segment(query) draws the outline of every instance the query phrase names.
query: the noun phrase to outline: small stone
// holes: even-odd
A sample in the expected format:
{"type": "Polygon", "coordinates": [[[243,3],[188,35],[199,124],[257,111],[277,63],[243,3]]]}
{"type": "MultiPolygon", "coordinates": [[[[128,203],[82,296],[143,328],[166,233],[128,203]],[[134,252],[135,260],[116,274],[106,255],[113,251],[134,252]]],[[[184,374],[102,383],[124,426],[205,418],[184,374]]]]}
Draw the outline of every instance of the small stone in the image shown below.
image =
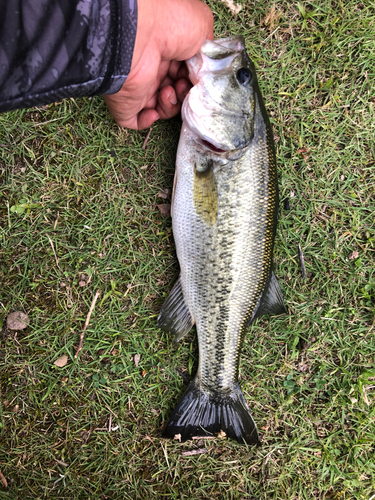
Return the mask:
{"type": "Polygon", "coordinates": [[[30,321],[28,316],[24,313],[20,311],[18,311],[11,313],[7,318],[7,328],[10,330],[23,330],[29,325],[30,321]]]}

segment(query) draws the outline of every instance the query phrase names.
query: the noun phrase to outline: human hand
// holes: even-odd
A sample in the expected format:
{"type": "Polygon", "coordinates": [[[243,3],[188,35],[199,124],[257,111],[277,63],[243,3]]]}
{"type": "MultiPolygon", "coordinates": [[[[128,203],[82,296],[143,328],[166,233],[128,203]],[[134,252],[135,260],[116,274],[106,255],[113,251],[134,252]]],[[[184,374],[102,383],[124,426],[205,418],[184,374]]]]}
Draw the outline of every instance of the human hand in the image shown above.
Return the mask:
{"type": "Polygon", "coordinates": [[[213,17],[209,8],[199,0],[138,0],[138,25],[131,70],[126,81],[120,90],[115,94],[104,96],[108,109],[120,126],[139,130],[148,128],[159,118],[166,119],[177,115],[183,101],[191,86],[184,60],[188,59],[197,53],[206,39],[213,39],[213,17]]]}

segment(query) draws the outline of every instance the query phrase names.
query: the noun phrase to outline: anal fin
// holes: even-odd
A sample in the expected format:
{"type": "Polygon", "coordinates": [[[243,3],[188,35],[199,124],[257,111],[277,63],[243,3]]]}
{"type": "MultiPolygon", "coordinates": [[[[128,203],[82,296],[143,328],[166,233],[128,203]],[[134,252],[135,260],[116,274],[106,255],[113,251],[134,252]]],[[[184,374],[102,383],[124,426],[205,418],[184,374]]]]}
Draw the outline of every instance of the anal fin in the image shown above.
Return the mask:
{"type": "Polygon", "coordinates": [[[280,286],[276,277],[272,270],[269,283],[262,296],[255,317],[268,314],[273,315],[277,315],[282,314],[287,312],[285,307],[283,295],[280,286]]]}
{"type": "Polygon", "coordinates": [[[163,331],[174,334],[175,338],[175,342],[177,342],[188,333],[194,324],[192,317],[185,302],[183,295],[181,283],[181,278],[179,278],[172,289],[163,306],[158,317],[158,325],[163,331]]]}

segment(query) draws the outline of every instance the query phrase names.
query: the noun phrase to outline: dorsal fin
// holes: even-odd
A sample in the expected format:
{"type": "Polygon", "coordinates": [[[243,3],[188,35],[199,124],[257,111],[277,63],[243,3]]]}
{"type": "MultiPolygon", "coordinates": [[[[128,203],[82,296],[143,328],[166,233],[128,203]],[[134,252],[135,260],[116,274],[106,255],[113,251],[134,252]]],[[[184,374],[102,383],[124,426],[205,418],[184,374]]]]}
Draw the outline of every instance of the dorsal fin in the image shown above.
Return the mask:
{"type": "Polygon", "coordinates": [[[174,334],[174,341],[177,342],[188,333],[194,324],[192,317],[185,302],[183,295],[181,283],[181,278],[179,277],[162,307],[158,319],[158,325],[163,331],[174,334]]]}

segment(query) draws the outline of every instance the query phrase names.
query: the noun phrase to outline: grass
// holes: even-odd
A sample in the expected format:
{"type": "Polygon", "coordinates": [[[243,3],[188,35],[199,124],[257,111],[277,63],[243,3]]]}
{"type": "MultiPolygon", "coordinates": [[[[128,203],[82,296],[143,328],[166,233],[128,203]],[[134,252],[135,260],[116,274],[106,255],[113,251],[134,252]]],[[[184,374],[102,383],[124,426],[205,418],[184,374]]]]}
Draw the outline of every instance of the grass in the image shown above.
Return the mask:
{"type": "Polygon", "coordinates": [[[163,218],[155,206],[164,202],[157,194],[171,188],[180,123],[178,119],[155,125],[146,148],[141,149],[146,133],[121,130],[113,122],[100,98],[69,100],[43,107],[0,115],[0,239],[0,340],[1,344],[0,469],[10,483],[7,489],[0,486],[0,499],[146,499],[152,497],[178,499],[364,499],[375,498],[375,399],[374,395],[375,355],[375,277],[374,273],[375,113],[375,1],[321,1],[309,3],[279,1],[272,5],[246,1],[236,17],[220,2],[212,2],[217,36],[243,33],[249,54],[256,64],[260,83],[274,129],[278,160],[281,200],[289,198],[290,210],[281,205],[274,263],[290,315],[259,319],[246,335],[240,370],[242,387],[262,436],[263,447],[247,448],[226,440],[179,443],[161,439],[161,431],[197,365],[197,341],[193,331],[175,348],[170,337],[156,328],[156,316],[178,274],[170,218],[163,218]],[[6,329],[7,314],[18,309],[30,315],[30,326],[19,333],[6,329]],[[73,359],[91,302],[98,289],[101,294],[91,318],[79,359],[73,359]],[[298,254],[298,243],[304,252],[307,278],[302,280],[298,254]],[[208,453],[186,457],[181,452],[205,446],[208,453]],[[64,353],[70,358],[66,366],[60,369],[52,363],[64,353]]]}

